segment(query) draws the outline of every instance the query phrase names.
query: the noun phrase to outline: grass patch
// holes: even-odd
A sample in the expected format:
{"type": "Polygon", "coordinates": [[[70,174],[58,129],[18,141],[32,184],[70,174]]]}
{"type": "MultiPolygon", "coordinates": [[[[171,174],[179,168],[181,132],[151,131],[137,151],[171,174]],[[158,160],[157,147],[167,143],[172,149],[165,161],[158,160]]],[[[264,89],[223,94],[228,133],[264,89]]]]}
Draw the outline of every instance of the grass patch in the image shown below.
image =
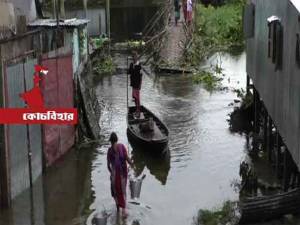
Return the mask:
{"type": "Polygon", "coordinates": [[[111,56],[106,56],[108,57],[100,58],[95,58],[93,61],[93,72],[97,74],[106,75],[114,73],[116,69],[116,67],[111,56]]]}
{"type": "Polygon", "coordinates": [[[235,203],[228,201],[226,201],[223,205],[221,209],[209,210],[202,210],[202,209],[198,211],[198,215],[194,218],[193,225],[224,225],[228,223],[231,224],[235,224],[237,223],[237,219],[235,213],[235,203]]]}
{"type": "Polygon", "coordinates": [[[197,14],[195,17],[195,30],[193,36],[193,41],[190,48],[186,52],[186,62],[192,66],[196,66],[205,58],[216,52],[221,51],[229,52],[238,49],[243,50],[244,42],[242,24],[242,12],[244,4],[244,0],[230,0],[224,5],[220,7],[215,8],[211,6],[206,7],[201,4],[197,4],[197,14]]]}
{"type": "Polygon", "coordinates": [[[208,91],[212,91],[218,88],[221,80],[223,79],[220,77],[219,77],[213,73],[208,71],[201,71],[199,72],[194,74],[192,78],[194,83],[196,84],[200,84],[204,85],[204,86],[208,91]]]}

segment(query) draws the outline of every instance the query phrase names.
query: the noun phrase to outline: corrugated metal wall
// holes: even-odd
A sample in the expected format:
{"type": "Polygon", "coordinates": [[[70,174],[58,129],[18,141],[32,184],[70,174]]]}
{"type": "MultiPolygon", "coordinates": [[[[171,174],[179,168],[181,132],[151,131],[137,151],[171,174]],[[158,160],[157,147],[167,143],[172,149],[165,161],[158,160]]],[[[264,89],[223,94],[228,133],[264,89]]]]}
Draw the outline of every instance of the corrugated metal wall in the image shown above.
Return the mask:
{"type": "MultiPolygon", "coordinates": [[[[42,171],[42,149],[44,150],[46,162],[49,166],[58,159],[70,149],[75,144],[76,129],[74,125],[58,126],[48,126],[34,125],[27,126],[23,125],[7,125],[4,131],[1,133],[5,135],[5,148],[0,148],[0,176],[3,173],[10,178],[1,180],[0,193],[5,187],[5,204],[9,205],[10,200],[30,186],[30,174],[34,182],[38,178],[42,171]],[[31,163],[32,172],[30,173],[29,168],[28,147],[32,153],[31,163]],[[8,165],[6,169],[4,163],[8,165]]],[[[40,47],[40,40],[45,41],[41,38],[43,33],[47,33],[47,31],[33,33],[34,34],[8,41],[0,45],[0,67],[3,62],[3,73],[3,91],[5,103],[2,107],[25,107],[24,103],[18,95],[33,87],[33,81],[34,65],[37,64],[37,60],[33,58],[34,49],[38,52],[42,52],[42,48],[47,44],[43,43],[40,47]]],[[[78,70],[78,63],[80,66],[80,58],[79,37],[71,29],[65,32],[65,46],[52,51],[45,49],[42,64],[49,68],[49,73],[45,76],[41,87],[46,107],[53,107],[74,108],[73,68],[78,70]],[[73,54],[77,57],[78,62],[73,61],[73,54]],[[72,43],[75,38],[78,42],[72,43]],[[73,47],[77,48],[73,51],[73,47]]],[[[85,48],[82,52],[85,59],[87,56],[87,37],[85,28],[84,36],[86,37],[81,44],[85,48]]],[[[2,96],[0,96],[0,105],[1,101],[2,96]]]]}
{"type": "MultiPolygon", "coordinates": [[[[74,107],[74,92],[73,81],[72,58],[72,53],[65,55],[57,55],[57,58],[48,58],[48,54],[43,56],[43,65],[48,68],[49,72],[44,78],[42,84],[42,92],[44,97],[45,107],[50,108],[57,107],[66,108],[70,108],[74,107]]],[[[75,127],[72,125],[43,125],[44,134],[43,143],[45,156],[47,161],[47,165],[50,165],[69,150],[73,146],[75,142],[75,127]]]]}
{"type": "MultiPolygon", "coordinates": [[[[8,133],[8,144],[9,152],[10,168],[11,194],[12,198],[30,186],[30,182],[28,162],[27,136],[26,125],[7,125],[8,133]]],[[[8,67],[6,71],[7,79],[7,102],[6,107],[15,108],[21,108],[25,106],[24,102],[20,99],[18,95],[24,92],[24,84],[23,67],[23,63],[19,63],[19,64],[8,67]]]]}
{"type": "Polygon", "coordinates": [[[296,34],[300,32],[300,25],[298,19],[299,13],[289,0],[251,0],[255,5],[255,25],[254,38],[247,39],[247,73],[252,78],[253,82],[261,97],[268,111],[279,131],[299,168],[300,168],[300,157],[299,153],[300,135],[300,103],[299,99],[300,93],[300,78],[299,74],[300,70],[296,63],[295,55],[296,49],[296,34]],[[275,71],[275,67],[268,55],[268,25],[267,18],[274,15],[281,19],[281,23],[283,27],[283,65],[282,70],[275,71]]]}
{"type": "MultiPolygon", "coordinates": [[[[31,171],[33,183],[42,172],[41,131],[41,126],[39,125],[28,126],[24,125],[7,125],[7,131],[10,167],[11,197],[13,198],[24,190],[30,186],[29,163],[28,152],[31,151],[32,155],[31,160],[34,169],[31,171]]],[[[33,81],[34,65],[38,63],[36,59],[31,59],[24,63],[22,62],[7,67],[6,72],[6,90],[7,94],[6,99],[6,107],[13,108],[24,108],[25,104],[19,96],[19,94],[29,90],[33,87],[33,81]]]]}

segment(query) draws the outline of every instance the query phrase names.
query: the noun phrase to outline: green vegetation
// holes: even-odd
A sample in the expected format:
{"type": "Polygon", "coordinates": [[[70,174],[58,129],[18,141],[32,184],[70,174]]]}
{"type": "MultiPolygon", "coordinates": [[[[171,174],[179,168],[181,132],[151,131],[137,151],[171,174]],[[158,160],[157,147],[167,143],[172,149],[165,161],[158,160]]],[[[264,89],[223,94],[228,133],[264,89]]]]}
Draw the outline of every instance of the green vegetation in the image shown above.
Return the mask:
{"type": "Polygon", "coordinates": [[[193,76],[193,82],[197,84],[203,84],[205,88],[209,91],[211,91],[222,88],[221,87],[221,84],[220,84],[223,79],[223,77],[225,74],[223,73],[223,69],[221,66],[222,63],[221,56],[220,54],[220,59],[221,60],[217,61],[216,65],[211,65],[210,69],[208,70],[204,70],[196,72],[193,76]]]}
{"type": "Polygon", "coordinates": [[[97,74],[105,75],[114,73],[116,69],[116,67],[111,56],[106,56],[108,57],[100,58],[94,58],[93,63],[93,72],[97,74]]]}
{"type": "Polygon", "coordinates": [[[87,43],[87,32],[83,29],[79,29],[79,44],[80,56],[83,57],[84,57],[85,54],[87,54],[86,49],[87,45],[86,47],[87,43]]]}
{"type": "Polygon", "coordinates": [[[217,210],[199,210],[198,214],[194,219],[193,225],[217,225],[236,224],[237,220],[237,219],[235,215],[235,203],[228,201],[226,201],[223,205],[221,209],[217,210]]]}
{"type": "Polygon", "coordinates": [[[115,44],[114,46],[115,48],[120,50],[121,49],[130,49],[134,50],[135,49],[137,50],[144,47],[146,42],[142,41],[129,40],[125,42],[120,42],[115,44]]]}
{"type": "Polygon", "coordinates": [[[225,51],[230,51],[239,47],[243,50],[244,42],[243,38],[242,21],[242,11],[245,1],[243,0],[228,0],[225,5],[215,8],[209,5],[206,9],[202,4],[197,4],[197,12],[195,24],[195,30],[193,34],[193,40],[191,46],[187,50],[185,55],[186,57],[186,62],[191,66],[198,66],[201,61],[205,58],[216,52],[225,51]]]}
{"type": "Polygon", "coordinates": [[[98,38],[90,38],[90,43],[92,44],[93,48],[98,49],[99,49],[103,48],[105,44],[109,42],[109,39],[104,37],[105,38],[100,37],[98,38]]]}
{"type": "Polygon", "coordinates": [[[207,71],[201,71],[196,73],[195,73],[192,78],[194,83],[199,84],[203,84],[206,89],[210,91],[217,89],[222,78],[218,76],[214,73],[207,71]]]}

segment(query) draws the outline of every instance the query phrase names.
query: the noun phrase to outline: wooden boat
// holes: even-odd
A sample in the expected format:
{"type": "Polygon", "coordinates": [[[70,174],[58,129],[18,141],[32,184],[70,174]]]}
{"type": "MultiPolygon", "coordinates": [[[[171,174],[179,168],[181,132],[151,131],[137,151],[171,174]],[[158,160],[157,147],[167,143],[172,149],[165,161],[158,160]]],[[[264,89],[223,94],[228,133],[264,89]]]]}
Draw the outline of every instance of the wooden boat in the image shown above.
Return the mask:
{"type": "Polygon", "coordinates": [[[169,133],[168,129],[164,123],[160,120],[149,110],[145,107],[141,105],[141,113],[139,118],[135,117],[136,106],[132,106],[128,108],[127,123],[128,128],[127,133],[129,141],[135,144],[140,146],[144,149],[146,149],[152,152],[160,153],[165,151],[168,143],[169,137],[169,133]],[[152,120],[153,124],[152,129],[147,130],[143,129],[143,125],[147,124],[152,120]]]}
{"type": "Polygon", "coordinates": [[[300,189],[298,188],[286,192],[273,195],[257,197],[247,198],[241,201],[240,205],[241,211],[241,218],[238,224],[244,224],[265,221],[270,220],[281,217],[286,214],[300,214],[300,189]]]}

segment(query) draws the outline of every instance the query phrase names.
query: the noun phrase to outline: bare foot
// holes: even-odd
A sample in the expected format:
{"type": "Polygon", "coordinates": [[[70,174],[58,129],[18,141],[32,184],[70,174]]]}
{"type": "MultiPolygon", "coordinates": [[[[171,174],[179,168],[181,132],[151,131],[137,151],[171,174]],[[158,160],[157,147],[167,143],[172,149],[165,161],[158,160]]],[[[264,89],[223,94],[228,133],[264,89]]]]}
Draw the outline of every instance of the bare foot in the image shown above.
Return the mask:
{"type": "Polygon", "coordinates": [[[128,214],[125,209],[123,210],[122,211],[122,216],[124,219],[128,217],[128,214]]]}

